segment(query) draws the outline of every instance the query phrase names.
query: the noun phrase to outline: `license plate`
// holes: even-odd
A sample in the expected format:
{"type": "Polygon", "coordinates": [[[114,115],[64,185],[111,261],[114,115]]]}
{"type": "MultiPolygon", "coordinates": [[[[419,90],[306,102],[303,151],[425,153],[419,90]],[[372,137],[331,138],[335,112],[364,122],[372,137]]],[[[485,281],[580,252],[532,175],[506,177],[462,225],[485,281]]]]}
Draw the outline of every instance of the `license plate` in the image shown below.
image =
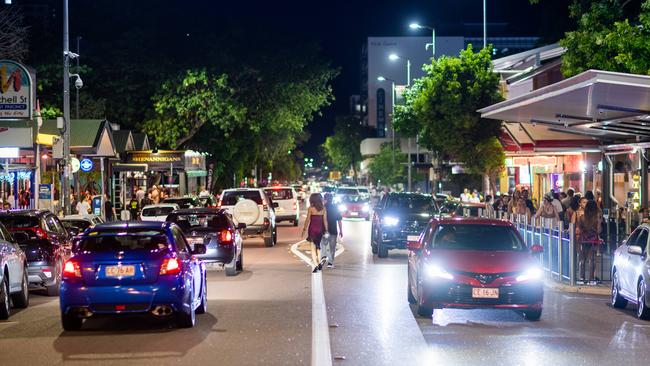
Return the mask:
{"type": "Polygon", "coordinates": [[[131,265],[128,265],[124,266],[107,266],[105,270],[105,273],[107,277],[129,277],[134,276],[135,272],[135,266],[131,265]]]}
{"type": "Polygon", "coordinates": [[[187,242],[190,244],[203,244],[203,239],[201,238],[187,238],[187,242]]]}
{"type": "Polygon", "coordinates": [[[472,297],[475,298],[492,298],[496,299],[499,298],[499,289],[497,288],[472,288],[472,297]]]}
{"type": "Polygon", "coordinates": [[[357,216],[360,214],[357,212],[351,212],[351,216],[357,216]]]}

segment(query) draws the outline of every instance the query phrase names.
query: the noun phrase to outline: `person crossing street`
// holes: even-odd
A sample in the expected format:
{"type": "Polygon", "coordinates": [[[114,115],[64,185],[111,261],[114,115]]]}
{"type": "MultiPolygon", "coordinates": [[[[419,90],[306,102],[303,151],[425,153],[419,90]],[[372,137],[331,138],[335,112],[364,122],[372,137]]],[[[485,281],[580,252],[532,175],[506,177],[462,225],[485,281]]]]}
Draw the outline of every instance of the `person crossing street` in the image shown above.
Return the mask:
{"type": "Polygon", "coordinates": [[[324,197],[327,221],[328,226],[329,237],[323,239],[323,243],[321,247],[323,251],[321,255],[327,257],[327,267],[331,269],[334,268],[334,262],[338,237],[339,238],[343,236],[342,227],[342,217],[341,213],[333,203],[333,195],[330,193],[326,193],[324,197]]]}

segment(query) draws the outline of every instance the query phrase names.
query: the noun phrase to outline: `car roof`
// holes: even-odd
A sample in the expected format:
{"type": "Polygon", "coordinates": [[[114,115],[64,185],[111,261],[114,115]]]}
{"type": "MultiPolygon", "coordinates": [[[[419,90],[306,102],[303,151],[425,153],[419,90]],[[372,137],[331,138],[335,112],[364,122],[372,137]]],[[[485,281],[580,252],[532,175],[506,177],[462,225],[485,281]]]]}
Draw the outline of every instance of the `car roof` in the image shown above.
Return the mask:
{"type": "Polygon", "coordinates": [[[429,194],[420,193],[414,192],[391,192],[388,195],[389,197],[394,196],[405,196],[403,197],[410,196],[416,196],[427,197],[433,199],[433,197],[429,194]]]}
{"type": "Polygon", "coordinates": [[[92,230],[115,229],[131,229],[129,228],[138,229],[165,229],[171,224],[166,222],[148,221],[118,221],[114,222],[97,224],[92,230]]]}
{"type": "Polygon", "coordinates": [[[176,210],[172,213],[175,214],[194,214],[205,213],[216,214],[218,213],[223,214],[227,214],[227,211],[223,210],[224,209],[210,208],[189,208],[187,209],[182,209],[176,210]]]}
{"type": "Polygon", "coordinates": [[[6,215],[27,216],[31,216],[35,217],[40,216],[51,213],[49,210],[39,210],[31,209],[27,210],[23,209],[20,209],[16,210],[0,211],[0,215],[6,215]]]}
{"type": "Polygon", "coordinates": [[[59,219],[63,221],[70,220],[82,220],[90,222],[92,222],[93,217],[94,218],[96,218],[96,215],[87,215],[89,216],[81,215],[67,215],[69,216],[65,216],[62,218],[59,219]]]}
{"type": "Polygon", "coordinates": [[[226,192],[243,191],[256,191],[261,192],[264,190],[260,188],[232,188],[230,189],[226,189],[222,192],[226,192]]]}
{"type": "Polygon", "coordinates": [[[271,186],[269,187],[265,187],[264,190],[283,189],[293,189],[293,187],[289,186],[271,186]]]}
{"type": "Polygon", "coordinates": [[[143,208],[144,211],[144,209],[162,207],[170,207],[178,209],[179,208],[177,204],[173,203],[159,203],[161,204],[148,205],[143,208]]]}
{"type": "Polygon", "coordinates": [[[481,207],[485,208],[486,206],[486,204],[484,203],[475,203],[465,202],[461,202],[459,205],[462,207],[481,207]]]}
{"type": "Polygon", "coordinates": [[[475,217],[440,217],[432,219],[432,222],[442,225],[446,224],[477,225],[504,226],[511,227],[515,227],[512,223],[506,220],[485,218],[475,217]]]}

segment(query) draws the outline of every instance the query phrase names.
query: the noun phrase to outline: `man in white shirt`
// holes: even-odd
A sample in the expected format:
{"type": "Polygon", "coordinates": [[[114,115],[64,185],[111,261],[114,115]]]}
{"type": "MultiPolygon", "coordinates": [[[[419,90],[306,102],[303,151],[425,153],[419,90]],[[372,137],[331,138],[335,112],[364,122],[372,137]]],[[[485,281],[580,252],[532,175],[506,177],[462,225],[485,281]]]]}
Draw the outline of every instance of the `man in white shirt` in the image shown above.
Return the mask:
{"type": "Polygon", "coordinates": [[[206,188],[205,186],[202,186],[199,195],[199,197],[206,197],[210,195],[210,193],[206,188]]]}

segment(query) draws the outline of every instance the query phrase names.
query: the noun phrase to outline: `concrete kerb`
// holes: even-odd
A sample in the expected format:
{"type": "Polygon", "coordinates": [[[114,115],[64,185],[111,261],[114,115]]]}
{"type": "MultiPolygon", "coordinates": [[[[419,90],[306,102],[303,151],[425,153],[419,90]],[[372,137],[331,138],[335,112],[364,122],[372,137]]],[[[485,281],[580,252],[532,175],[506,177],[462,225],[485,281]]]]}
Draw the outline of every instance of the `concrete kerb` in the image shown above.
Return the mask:
{"type": "Polygon", "coordinates": [[[608,296],[611,294],[611,290],[609,286],[604,285],[588,286],[572,286],[565,284],[554,282],[546,279],[545,283],[545,287],[553,291],[559,292],[574,293],[586,294],[595,295],[608,296]]]}

